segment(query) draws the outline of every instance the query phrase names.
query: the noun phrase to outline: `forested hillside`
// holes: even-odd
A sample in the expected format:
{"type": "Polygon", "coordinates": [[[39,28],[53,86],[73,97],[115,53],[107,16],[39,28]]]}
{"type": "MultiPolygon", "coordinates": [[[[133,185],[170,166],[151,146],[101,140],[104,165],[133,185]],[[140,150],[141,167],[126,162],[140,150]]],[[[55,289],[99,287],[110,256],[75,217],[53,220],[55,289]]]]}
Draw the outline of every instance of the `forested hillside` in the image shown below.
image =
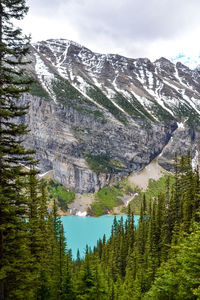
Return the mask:
{"type": "Polygon", "coordinates": [[[199,199],[200,195],[199,174],[198,170],[192,171],[190,156],[186,158],[182,158],[176,167],[175,182],[170,189],[170,182],[166,183],[165,191],[157,197],[147,202],[144,195],[143,202],[141,206],[140,221],[136,229],[134,225],[134,218],[133,213],[129,211],[128,219],[123,225],[123,220],[120,222],[114,222],[111,236],[107,242],[103,241],[99,241],[96,248],[91,252],[87,252],[85,260],[81,262],[80,270],[77,275],[78,281],[82,281],[81,297],[78,290],[78,299],[181,299],[199,299],[200,295],[199,292],[200,282],[199,278],[200,262],[199,252],[200,248],[199,199]],[[90,277],[90,282],[82,274],[86,274],[86,270],[90,277]],[[86,298],[88,293],[90,293],[90,297],[86,298]],[[98,280],[94,275],[98,274],[98,280]],[[99,286],[96,285],[98,281],[99,286]]]}
{"type": "MultiPolygon", "coordinates": [[[[16,118],[26,115],[26,107],[17,106],[16,101],[24,92],[28,91],[28,86],[31,82],[22,69],[28,62],[23,59],[28,51],[28,41],[21,35],[21,31],[12,27],[11,18],[21,19],[27,11],[25,0],[0,0],[0,300],[100,300],[107,299],[111,300],[146,299],[200,299],[200,181],[198,168],[193,171],[190,155],[176,160],[173,184],[170,183],[170,177],[161,193],[155,197],[144,197],[141,204],[139,224],[136,228],[134,224],[134,209],[129,208],[126,222],[114,220],[110,238],[106,242],[105,237],[97,242],[97,246],[93,249],[86,248],[85,258],[81,258],[78,252],[76,261],[72,261],[70,249],[67,248],[62,225],[57,213],[57,206],[54,200],[51,211],[47,206],[49,201],[45,183],[38,179],[33,152],[25,150],[22,143],[27,130],[25,126],[16,122],[16,118]],[[24,166],[29,167],[29,171],[25,171],[24,166]]],[[[58,192],[57,186],[53,183],[53,193],[58,192]]]]}

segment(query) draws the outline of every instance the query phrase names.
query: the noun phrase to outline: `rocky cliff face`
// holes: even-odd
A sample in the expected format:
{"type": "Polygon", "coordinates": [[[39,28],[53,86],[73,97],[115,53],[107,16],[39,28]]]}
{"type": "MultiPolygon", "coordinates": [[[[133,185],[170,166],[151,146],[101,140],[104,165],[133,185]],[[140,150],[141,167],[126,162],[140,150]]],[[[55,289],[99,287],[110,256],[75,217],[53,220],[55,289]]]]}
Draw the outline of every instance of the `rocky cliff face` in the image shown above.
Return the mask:
{"type": "Polygon", "coordinates": [[[28,71],[35,77],[36,82],[32,87],[31,94],[27,94],[20,100],[21,104],[29,104],[29,112],[24,121],[28,124],[31,130],[25,142],[26,147],[31,147],[37,151],[37,156],[40,160],[40,166],[43,171],[53,170],[55,179],[78,192],[93,192],[108,183],[111,178],[115,179],[141,169],[160,154],[158,162],[167,169],[171,169],[175,152],[184,153],[190,150],[193,156],[198,160],[199,146],[200,83],[199,70],[192,71],[179,63],[175,65],[166,59],[162,58],[153,63],[146,59],[131,59],[115,55],[105,55],[97,54],[75,43],[64,40],[50,40],[33,45],[30,57],[33,63],[29,67],[28,71]]]}
{"type": "Polygon", "coordinates": [[[59,104],[55,104],[27,94],[23,96],[20,102],[21,105],[29,104],[29,112],[23,120],[31,130],[25,141],[25,147],[36,149],[37,157],[40,161],[40,168],[45,172],[49,170],[54,170],[54,177],[56,180],[77,192],[94,192],[109,182],[111,178],[116,179],[122,176],[128,175],[131,171],[135,171],[141,169],[160,153],[170,138],[176,124],[172,122],[170,125],[161,124],[157,125],[153,124],[150,128],[143,128],[135,123],[125,125],[118,123],[113,123],[113,119],[102,122],[102,118],[96,118],[91,114],[86,115],[69,107],[59,104]],[[112,174],[100,173],[93,172],[86,162],[88,153],[93,153],[93,160],[100,158],[105,155],[109,157],[108,164],[111,160],[115,160],[112,166],[112,174]]]}
{"type": "Polygon", "coordinates": [[[190,152],[193,159],[192,160],[192,164],[194,168],[199,164],[200,159],[199,155],[200,151],[200,132],[199,128],[196,129],[192,128],[184,127],[180,123],[179,126],[176,131],[172,134],[172,136],[167,145],[166,145],[161,153],[158,158],[158,163],[164,168],[168,170],[173,172],[174,170],[174,159],[175,153],[180,156],[180,155],[184,155],[185,156],[190,152]]]}

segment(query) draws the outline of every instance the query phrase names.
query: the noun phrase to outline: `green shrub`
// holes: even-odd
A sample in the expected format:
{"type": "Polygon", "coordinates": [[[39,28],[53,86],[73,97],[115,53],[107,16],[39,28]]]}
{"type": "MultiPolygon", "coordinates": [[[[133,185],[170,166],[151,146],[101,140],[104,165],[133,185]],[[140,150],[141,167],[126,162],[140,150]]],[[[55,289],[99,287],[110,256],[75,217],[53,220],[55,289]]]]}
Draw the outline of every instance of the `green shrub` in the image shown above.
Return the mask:
{"type": "MultiPolygon", "coordinates": [[[[149,182],[148,186],[145,192],[141,192],[143,191],[138,187],[133,188],[128,185],[126,185],[126,179],[125,181],[123,189],[124,193],[128,194],[130,190],[130,192],[130,193],[135,194],[137,193],[132,201],[130,201],[130,207],[132,211],[136,214],[140,214],[140,207],[143,200],[144,194],[148,203],[150,200],[159,196],[159,194],[166,193],[166,189],[167,183],[168,181],[169,191],[170,192],[171,192],[171,188],[174,182],[174,178],[172,174],[167,174],[157,180],[150,179],[149,182]]],[[[123,207],[122,211],[123,213],[127,213],[128,211],[128,207],[123,207]]]]}
{"type": "Polygon", "coordinates": [[[111,169],[109,165],[110,159],[107,155],[99,155],[87,154],[86,159],[87,162],[91,170],[97,173],[104,173],[111,172],[111,169]]]}
{"type": "Polygon", "coordinates": [[[97,106],[84,96],[74,87],[70,84],[68,80],[66,80],[61,77],[57,75],[54,81],[52,81],[52,88],[54,93],[55,93],[57,101],[58,101],[64,105],[67,105],[84,114],[91,114],[96,118],[101,118],[105,123],[106,121],[103,114],[99,109],[97,106]]]}
{"type": "Polygon", "coordinates": [[[63,211],[66,211],[68,208],[68,204],[74,201],[75,197],[75,193],[73,191],[69,190],[64,186],[60,184],[59,184],[54,180],[51,179],[48,183],[47,181],[47,188],[49,195],[50,198],[53,198],[58,200],[58,203],[60,207],[63,211]]]}
{"type": "Polygon", "coordinates": [[[50,95],[48,93],[42,86],[38,81],[35,81],[31,84],[30,89],[30,95],[31,93],[34,97],[35,96],[42,98],[46,98],[44,99],[50,101],[51,99],[50,95]]]}
{"type": "Polygon", "coordinates": [[[151,108],[154,112],[154,113],[159,120],[162,121],[168,121],[175,120],[175,119],[169,112],[156,102],[156,103],[153,104],[151,108]]]}
{"type": "Polygon", "coordinates": [[[174,176],[170,174],[169,174],[164,175],[164,176],[157,180],[150,179],[149,182],[147,189],[145,192],[146,199],[149,200],[152,198],[156,197],[160,194],[165,193],[166,191],[167,182],[168,182],[169,188],[170,191],[171,189],[171,188],[175,181],[174,176]]]}
{"type": "Polygon", "coordinates": [[[124,124],[127,124],[128,122],[124,113],[113,104],[110,99],[107,98],[100,89],[95,86],[92,86],[87,92],[88,96],[90,96],[95,101],[101,105],[105,108],[117,119],[124,124]]]}
{"type": "Polygon", "coordinates": [[[122,168],[123,166],[121,162],[115,159],[110,158],[109,156],[105,154],[99,155],[90,154],[86,154],[86,160],[91,170],[97,173],[112,173],[116,170],[118,170],[122,168]]]}
{"type": "Polygon", "coordinates": [[[153,121],[155,121],[152,117],[144,108],[137,99],[133,96],[130,102],[123,96],[120,93],[116,92],[115,100],[118,105],[127,113],[134,119],[136,118],[140,118],[144,119],[144,117],[149,119],[153,121]]]}
{"type": "Polygon", "coordinates": [[[108,187],[110,186],[106,186],[104,187],[96,193],[95,197],[95,201],[93,202],[91,207],[93,212],[95,216],[99,216],[106,213],[111,210],[115,207],[120,205],[123,204],[122,200],[118,198],[118,196],[122,196],[124,194],[119,190],[121,189],[114,187],[116,186],[108,187]]]}

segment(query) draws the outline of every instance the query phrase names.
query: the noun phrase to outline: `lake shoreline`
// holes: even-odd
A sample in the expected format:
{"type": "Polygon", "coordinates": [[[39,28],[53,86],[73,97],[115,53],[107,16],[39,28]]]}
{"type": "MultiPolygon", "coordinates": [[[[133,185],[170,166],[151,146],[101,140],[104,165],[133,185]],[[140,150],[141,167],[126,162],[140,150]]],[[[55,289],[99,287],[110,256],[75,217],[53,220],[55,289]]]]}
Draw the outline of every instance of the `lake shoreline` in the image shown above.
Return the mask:
{"type": "MultiPolygon", "coordinates": [[[[124,223],[128,216],[124,214],[118,215],[114,215],[108,214],[99,217],[95,217],[87,216],[89,217],[70,216],[66,216],[60,217],[64,228],[64,233],[66,238],[67,244],[67,248],[72,250],[72,259],[76,259],[77,250],[79,249],[81,258],[84,257],[85,253],[86,245],[92,249],[96,246],[99,239],[103,239],[104,233],[107,241],[110,237],[114,218],[116,217],[117,221],[120,221],[122,216],[124,223]]],[[[135,225],[137,225],[140,216],[135,216],[135,225]]]]}

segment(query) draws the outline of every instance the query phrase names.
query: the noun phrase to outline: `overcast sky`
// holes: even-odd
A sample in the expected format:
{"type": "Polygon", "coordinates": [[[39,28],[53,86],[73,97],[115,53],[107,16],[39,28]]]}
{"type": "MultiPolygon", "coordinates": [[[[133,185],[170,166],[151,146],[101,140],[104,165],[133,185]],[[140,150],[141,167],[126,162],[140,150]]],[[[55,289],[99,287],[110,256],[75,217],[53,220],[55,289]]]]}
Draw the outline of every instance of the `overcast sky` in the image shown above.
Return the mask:
{"type": "Polygon", "coordinates": [[[152,61],[163,56],[174,61],[178,60],[193,68],[200,63],[200,0],[28,0],[27,3],[30,7],[29,13],[19,24],[23,28],[25,33],[31,33],[33,42],[44,40],[51,38],[64,38],[72,40],[83,45],[96,52],[103,53],[116,53],[133,58],[144,57],[149,57],[152,61]]]}

